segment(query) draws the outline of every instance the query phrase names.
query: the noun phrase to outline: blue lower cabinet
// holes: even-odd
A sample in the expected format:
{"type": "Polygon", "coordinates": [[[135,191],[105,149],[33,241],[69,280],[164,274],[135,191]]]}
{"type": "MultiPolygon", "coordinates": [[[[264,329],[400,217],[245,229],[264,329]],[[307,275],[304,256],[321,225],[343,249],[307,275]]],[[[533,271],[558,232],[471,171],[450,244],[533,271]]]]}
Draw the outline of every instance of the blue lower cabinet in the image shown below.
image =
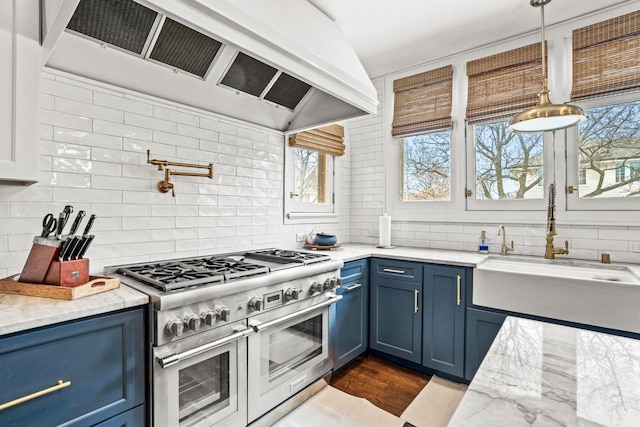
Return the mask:
{"type": "Polygon", "coordinates": [[[397,280],[386,277],[382,278],[372,275],[370,283],[371,287],[370,318],[370,348],[409,361],[420,363],[422,359],[422,318],[421,305],[422,283],[397,280]]]}
{"type": "Polygon", "coordinates": [[[96,425],[96,427],[141,427],[145,426],[145,405],[141,405],[122,414],[116,416],[107,420],[96,425]]]}
{"type": "Polygon", "coordinates": [[[474,308],[467,308],[466,356],[465,379],[472,380],[481,363],[484,358],[503,323],[507,315],[505,314],[474,308]]]}
{"type": "Polygon", "coordinates": [[[424,266],[423,322],[422,351],[422,364],[429,368],[462,378],[464,374],[465,340],[465,295],[466,269],[462,267],[439,266],[428,265],[424,266]]]}
{"type": "Polygon", "coordinates": [[[112,418],[140,405],[144,404],[146,376],[144,360],[145,354],[144,312],[142,308],[89,318],[0,338],[0,403],[10,402],[41,391],[46,391],[41,395],[0,411],[0,423],[3,427],[16,426],[91,426],[112,418]]]}
{"type": "Polygon", "coordinates": [[[343,279],[341,286],[336,292],[344,298],[333,306],[330,315],[330,325],[334,351],[335,369],[339,369],[364,352],[367,348],[368,332],[368,287],[366,271],[367,260],[347,262],[341,271],[343,279]]]}

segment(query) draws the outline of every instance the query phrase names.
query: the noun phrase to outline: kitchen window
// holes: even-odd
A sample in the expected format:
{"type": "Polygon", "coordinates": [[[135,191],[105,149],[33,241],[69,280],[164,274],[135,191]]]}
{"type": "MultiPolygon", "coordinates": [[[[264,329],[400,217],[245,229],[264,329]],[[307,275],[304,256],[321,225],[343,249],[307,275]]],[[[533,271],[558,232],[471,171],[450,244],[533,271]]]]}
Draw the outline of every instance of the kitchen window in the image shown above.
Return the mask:
{"type": "Polygon", "coordinates": [[[331,125],[294,134],[287,138],[288,143],[285,152],[285,223],[308,222],[334,222],[338,219],[335,210],[335,169],[336,157],[343,155],[345,150],[344,139],[344,127],[337,125],[331,125]]]}
{"type": "Polygon", "coordinates": [[[402,186],[401,201],[449,201],[451,197],[451,132],[446,132],[437,132],[407,137],[400,139],[402,154],[402,186]]]}

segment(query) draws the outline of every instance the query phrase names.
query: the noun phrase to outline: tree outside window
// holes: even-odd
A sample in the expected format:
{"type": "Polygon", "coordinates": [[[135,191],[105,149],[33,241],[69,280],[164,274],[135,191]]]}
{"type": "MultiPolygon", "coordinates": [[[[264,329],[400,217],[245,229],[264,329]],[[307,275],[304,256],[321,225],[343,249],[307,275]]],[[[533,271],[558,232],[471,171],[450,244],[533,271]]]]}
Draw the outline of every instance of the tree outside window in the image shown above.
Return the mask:
{"type": "Polygon", "coordinates": [[[580,190],[580,198],[587,198],[637,197],[640,193],[640,101],[596,107],[586,111],[588,119],[579,126],[578,152],[580,169],[586,169],[586,188],[580,190]]]}
{"type": "Polygon", "coordinates": [[[298,201],[306,203],[325,203],[326,199],[326,187],[325,183],[326,171],[326,154],[319,154],[318,152],[299,148],[294,148],[295,162],[295,191],[298,195],[298,201]]]}
{"type": "Polygon", "coordinates": [[[402,201],[447,201],[451,199],[451,143],[450,132],[446,131],[402,138],[402,157],[403,161],[402,174],[402,201]]]}
{"type": "Polygon", "coordinates": [[[526,199],[542,198],[544,190],[540,184],[543,179],[543,136],[539,134],[515,134],[509,131],[507,122],[492,123],[474,126],[475,141],[476,199],[481,200],[526,199]]]}

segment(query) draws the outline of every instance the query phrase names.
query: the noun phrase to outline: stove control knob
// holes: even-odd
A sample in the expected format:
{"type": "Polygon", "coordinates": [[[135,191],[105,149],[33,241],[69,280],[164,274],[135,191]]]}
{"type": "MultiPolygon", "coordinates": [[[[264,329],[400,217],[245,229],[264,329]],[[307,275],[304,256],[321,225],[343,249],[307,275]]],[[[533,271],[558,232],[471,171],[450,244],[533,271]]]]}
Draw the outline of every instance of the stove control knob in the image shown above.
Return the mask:
{"type": "Polygon", "coordinates": [[[318,282],[314,281],[311,285],[309,290],[309,294],[313,294],[317,292],[322,292],[322,285],[318,282]]]}
{"type": "Polygon", "coordinates": [[[184,326],[183,322],[180,321],[176,319],[173,320],[167,323],[166,328],[167,333],[175,337],[179,337],[181,336],[183,332],[184,326]]]}
{"type": "Polygon", "coordinates": [[[336,288],[341,286],[342,284],[342,278],[338,277],[336,280],[336,288]]]}
{"type": "Polygon", "coordinates": [[[333,279],[327,278],[324,283],[323,287],[323,291],[328,291],[334,288],[335,286],[335,279],[333,279]]]}
{"type": "Polygon", "coordinates": [[[221,307],[216,307],[216,315],[218,319],[227,322],[230,320],[231,315],[231,311],[228,307],[224,306],[219,306],[221,307]]]}
{"type": "Polygon", "coordinates": [[[185,315],[184,322],[185,326],[190,330],[195,332],[199,332],[200,326],[201,321],[200,317],[194,314],[190,314],[186,316],[185,315]]]}
{"type": "Polygon", "coordinates": [[[263,303],[262,298],[256,297],[252,297],[248,303],[248,306],[251,311],[261,311],[263,307],[263,303]]]}
{"type": "Polygon", "coordinates": [[[200,317],[202,322],[204,322],[206,325],[211,326],[213,325],[216,318],[217,317],[215,312],[209,310],[209,311],[202,312],[200,317]]]}
{"type": "Polygon", "coordinates": [[[298,300],[301,294],[302,294],[302,290],[300,289],[292,288],[288,288],[285,292],[285,301],[287,301],[298,300]]]}

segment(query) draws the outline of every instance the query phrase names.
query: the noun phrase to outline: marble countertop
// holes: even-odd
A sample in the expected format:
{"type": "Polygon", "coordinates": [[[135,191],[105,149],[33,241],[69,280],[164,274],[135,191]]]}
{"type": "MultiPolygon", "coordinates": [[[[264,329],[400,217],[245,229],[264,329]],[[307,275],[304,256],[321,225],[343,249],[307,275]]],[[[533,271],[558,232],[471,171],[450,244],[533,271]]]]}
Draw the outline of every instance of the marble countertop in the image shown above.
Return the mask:
{"type": "Polygon", "coordinates": [[[514,317],[507,317],[504,323],[450,422],[449,427],[498,426],[512,427],[525,426],[640,426],[640,341],[622,337],[514,317]]]}
{"type": "Polygon", "coordinates": [[[373,245],[351,243],[342,245],[344,246],[325,252],[335,259],[339,259],[345,262],[371,257],[382,257],[388,259],[397,259],[413,261],[473,267],[477,266],[486,260],[489,255],[461,251],[428,249],[408,247],[397,247],[388,249],[378,248],[373,245]]]}
{"type": "Polygon", "coordinates": [[[80,318],[146,304],[149,300],[146,295],[122,284],[119,288],[83,298],[71,301],[0,293],[0,336],[12,333],[80,318]]]}

